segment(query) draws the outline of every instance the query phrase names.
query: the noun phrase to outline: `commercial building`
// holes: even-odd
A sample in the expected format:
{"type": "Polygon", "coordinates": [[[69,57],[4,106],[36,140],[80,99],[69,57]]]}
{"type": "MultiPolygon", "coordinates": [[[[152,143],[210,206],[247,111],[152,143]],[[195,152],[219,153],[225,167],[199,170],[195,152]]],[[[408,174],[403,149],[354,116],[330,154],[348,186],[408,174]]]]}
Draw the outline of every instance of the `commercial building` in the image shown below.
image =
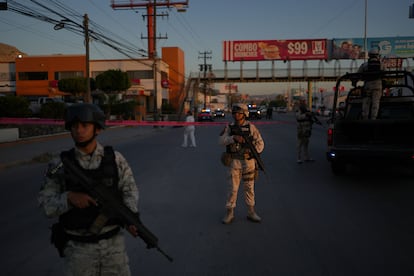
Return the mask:
{"type": "MultiPolygon", "coordinates": [[[[162,48],[162,59],[156,61],[155,67],[152,59],[89,60],[89,77],[94,78],[101,73],[110,69],[119,70],[127,73],[133,85],[126,91],[122,91],[118,94],[119,99],[134,98],[139,102],[143,113],[155,111],[155,100],[159,110],[164,102],[168,102],[178,111],[184,88],[184,53],[177,47],[162,48]]],[[[50,55],[46,56],[17,56],[14,62],[0,62],[0,93],[32,98],[41,97],[63,97],[68,94],[59,90],[58,83],[61,79],[86,76],[86,60],[85,55],[50,55]]],[[[92,96],[98,92],[93,91],[92,96]]]]}

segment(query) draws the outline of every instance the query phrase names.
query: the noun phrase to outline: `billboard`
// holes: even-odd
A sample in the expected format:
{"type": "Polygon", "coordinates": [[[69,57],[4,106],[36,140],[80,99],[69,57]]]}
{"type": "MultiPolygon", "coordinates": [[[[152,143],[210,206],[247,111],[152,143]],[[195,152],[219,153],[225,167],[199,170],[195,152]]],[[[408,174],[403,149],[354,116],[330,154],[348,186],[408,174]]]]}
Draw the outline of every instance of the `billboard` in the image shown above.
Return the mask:
{"type": "Polygon", "coordinates": [[[275,60],[324,60],[328,58],[327,41],[326,39],[306,39],[302,40],[259,40],[237,41],[223,41],[223,61],[252,61],[275,60]]]}
{"type": "Polygon", "coordinates": [[[368,38],[367,41],[368,49],[375,47],[379,48],[381,56],[391,57],[408,58],[414,57],[414,37],[385,37],[383,38],[368,38]]]}
{"type": "MultiPolygon", "coordinates": [[[[383,57],[406,58],[414,57],[414,37],[382,37],[378,38],[367,38],[367,48],[368,50],[375,47],[378,47],[380,51],[380,55],[383,57]]],[[[340,38],[338,39],[333,39],[331,43],[332,43],[332,51],[329,59],[362,59],[365,57],[364,46],[364,38],[340,38]]]]}
{"type": "Polygon", "coordinates": [[[363,59],[365,55],[364,48],[364,39],[362,38],[342,38],[338,39],[333,39],[331,43],[332,43],[332,50],[329,56],[329,59],[363,59]]]}

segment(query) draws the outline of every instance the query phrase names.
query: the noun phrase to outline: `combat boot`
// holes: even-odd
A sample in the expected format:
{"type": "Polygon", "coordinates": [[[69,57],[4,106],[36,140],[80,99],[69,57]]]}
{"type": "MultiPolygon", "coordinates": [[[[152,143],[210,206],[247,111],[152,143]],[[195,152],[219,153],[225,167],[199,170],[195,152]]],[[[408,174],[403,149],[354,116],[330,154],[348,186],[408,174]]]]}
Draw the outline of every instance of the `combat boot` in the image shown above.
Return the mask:
{"type": "Polygon", "coordinates": [[[234,208],[227,208],[226,214],[222,221],[223,224],[230,224],[234,219],[234,208]]]}
{"type": "Polygon", "coordinates": [[[259,217],[255,211],[254,206],[248,206],[248,210],[247,219],[253,222],[259,223],[261,222],[261,218],[259,217]]]}

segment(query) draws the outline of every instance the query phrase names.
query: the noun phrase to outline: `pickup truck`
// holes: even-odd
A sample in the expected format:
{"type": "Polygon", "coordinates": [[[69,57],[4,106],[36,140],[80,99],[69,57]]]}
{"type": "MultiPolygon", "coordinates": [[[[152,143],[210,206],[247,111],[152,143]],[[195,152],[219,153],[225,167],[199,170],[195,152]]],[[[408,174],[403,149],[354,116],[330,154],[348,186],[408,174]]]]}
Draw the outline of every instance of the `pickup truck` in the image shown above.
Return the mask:
{"type": "Polygon", "coordinates": [[[44,103],[55,102],[62,102],[64,101],[60,98],[44,97],[40,97],[35,101],[31,101],[29,105],[29,109],[31,110],[32,114],[38,114],[40,111],[41,107],[44,103]]]}
{"type": "Polygon", "coordinates": [[[408,166],[414,169],[414,75],[407,71],[385,71],[380,73],[384,92],[381,98],[378,116],[376,120],[366,119],[361,119],[362,101],[364,95],[363,87],[359,84],[372,77],[372,73],[348,73],[337,79],[336,90],[338,92],[342,82],[351,82],[351,88],[344,102],[338,102],[340,92],[335,93],[328,132],[328,145],[326,156],[331,165],[332,172],[337,175],[346,173],[349,165],[364,166],[368,164],[374,164],[408,166]]]}

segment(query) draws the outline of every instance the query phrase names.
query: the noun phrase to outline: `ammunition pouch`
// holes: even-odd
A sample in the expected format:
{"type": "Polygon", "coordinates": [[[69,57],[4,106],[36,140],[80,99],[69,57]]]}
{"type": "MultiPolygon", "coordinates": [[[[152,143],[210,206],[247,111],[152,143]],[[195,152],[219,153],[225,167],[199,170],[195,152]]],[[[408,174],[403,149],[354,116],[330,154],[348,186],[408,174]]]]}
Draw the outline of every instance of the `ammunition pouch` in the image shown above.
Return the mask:
{"type": "Polygon", "coordinates": [[[224,152],[221,155],[221,161],[224,166],[228,167],[230,166],[232,161],[232,157],[230,153],[224,152]]]}
{"type": "Polygon", "coordinates": [[[51,230],[51,243],[55,246],[59,253],[59,257],[64,257],[64,249],[69,239],[61,223],[56,223],[52,225],[51,230]]]}

